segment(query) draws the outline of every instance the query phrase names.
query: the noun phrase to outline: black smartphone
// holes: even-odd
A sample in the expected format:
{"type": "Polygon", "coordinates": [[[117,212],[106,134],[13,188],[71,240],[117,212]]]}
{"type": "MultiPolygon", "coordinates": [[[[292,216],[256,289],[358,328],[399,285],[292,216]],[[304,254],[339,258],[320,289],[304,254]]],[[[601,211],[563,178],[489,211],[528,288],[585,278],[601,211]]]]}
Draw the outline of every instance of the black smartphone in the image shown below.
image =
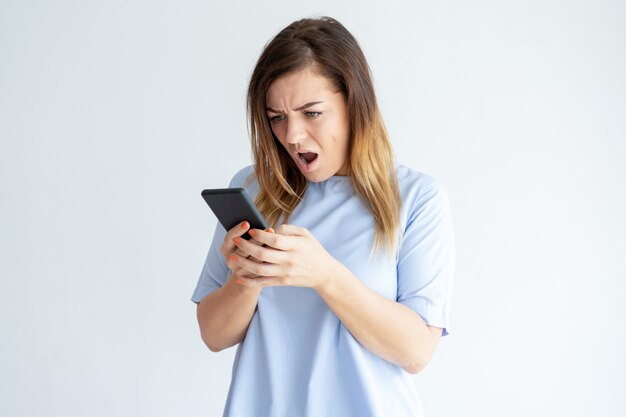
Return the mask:
{"type": "MultiPolygon", "coordinates": [[[[224,228],[228,231],[236,225],[244,220],[249,222],[252,228],[261,229],[263,230],[269,228],[269,226],[250,198],[244,188],[227,188],[223,189],[204,189],[201,194],[224,228]]],[[[251,239],[247,231],[242,237],[247,240],[251,239]]]]}

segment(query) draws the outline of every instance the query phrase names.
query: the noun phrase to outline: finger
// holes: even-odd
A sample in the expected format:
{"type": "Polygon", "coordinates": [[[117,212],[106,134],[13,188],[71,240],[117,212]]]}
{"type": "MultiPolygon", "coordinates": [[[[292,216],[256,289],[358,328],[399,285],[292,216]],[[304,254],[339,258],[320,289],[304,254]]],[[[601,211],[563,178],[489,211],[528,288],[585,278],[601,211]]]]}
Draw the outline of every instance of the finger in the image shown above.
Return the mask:
{"type": "MultiPolygon", "coordinates": [[[[237,242],[235,241],[241,240],[252,243],[258,246],[262,246],[264,247],[268,246],[264,244],[253,238],[251,238],[248,240],[242,239],[242,238],[238,236],[233,238],[233,244],[235,245],[235,249],[236,249],[234,253],[240,255],[258,262],[263,262],[257,258],[253,257],[250,253],[246,253],[242,248],[242,247],[237,248],[237,242]]],[[[274,230],[271,228],[269,228],[264,230],[274,233],[274,230]]]]}
{"type": "Polygon", "coordinates": [[[250,229],[249,232],[250,235],[260,242],[273,248],[281,250],[288,250],[292,248],[294,244],[292,240],[295,236],[288,236],[258,229],[250,229]]]}
{"type": "Polygon", "coordinates": [[[307,236],[311,233],[306,228],[288,224],[281,224],[277,229],[277,233],[284,235],[291,236],[307,236]]]}
{"type": "Polygon", "coordinates": [[[235,245],[243,252],[250,255],[259,262],[267,262],[277,264],[282,262],[288,254],[284,251],[279,250],[265,245],[261,246],[251,243],[237,236],[234,240],[235,245]]]}
{"type": "Polygon", "coordinates": [[[247,242],[253,243],[259,246],[265,246],[265,244],[253,238],[252,238],[247,242]]]}
{"type": "Polygon", "coordinates": [[[250,227],[250,222],[244,221],[234,226],[229,230],[228,230],[224,238],[223,247],[227,252],[232,252],[234,249],[234,245],[232,241],[234,237],[241,236],[247,232],[250,227]]]}
{"type": "MultiPolygon", "coordinates": [[[[262,243],[255,239],[251,237],[246,241],[253,243],[254,243],[260,246],[262,246],[266,245],[262,243]]],[[[275,233],[274,229],[270,228],[264,230],[267,231],[271,233],[275,233]]],[[[233,239],[238,236],[233,236],[232,239],[233,239]]],[[[240,236],[242,235],[238,235],[240,236]]]]}
{"type": "Polygon", "coordinates": [[[228,266],[231,271],[231,275],[238,277],[255,278],[259,276],[257,275],[249,272],[244,269],[243,270],[239,264],[230,259],[226,262],[228,266]]]}
{"type": "Polygon", "coordinates": [[[235,248],[237,249],[232,253],[248,259],[253,259],[251,255],[243,250],[239,248],[235,248]]]}
{"type": "MultiPolygon", "coordinates": [[[[251,241],[259,245],[260,246],[268,246],[264,243],[260,242],[257,240],[253,238],[252,238],[248,241],[251,241]]],[[[272,228],[268,228],[264,231],[271,233],[275,233],[274,229],[272,228]]]]}
{"type": "MultiPolygon", "coordinates": [[[[268,245],[264,243],[259,242],[258,240],[254,239],[256,243],[257,242],[263,247],[267,247],[268,245]]],[[[269,229],[265,229],[265,231],[271,233],[275,233],[274,229],[272,228],[267,228],[269,229]]]]}
{"type": "Polygon", "coordinates": [[[250,223],[244,220],[236,225],[228,231],[228,237],[232,238],[236,236],[241,236],[247,232],[250,227],[250,223]]]}
{"type": "MultiPolygon", "coordinates": [[[[249,273],[265,277],[274,276],[280,276],[281,266],[275,264],[269,263],[261,263],[252,261],[245,258],[240,257],[236,255],[231,255],[229,262],[234,263],[238,267],[249,273]]],[[[241,275],[247,275],[246,273],[241,275]]]]}

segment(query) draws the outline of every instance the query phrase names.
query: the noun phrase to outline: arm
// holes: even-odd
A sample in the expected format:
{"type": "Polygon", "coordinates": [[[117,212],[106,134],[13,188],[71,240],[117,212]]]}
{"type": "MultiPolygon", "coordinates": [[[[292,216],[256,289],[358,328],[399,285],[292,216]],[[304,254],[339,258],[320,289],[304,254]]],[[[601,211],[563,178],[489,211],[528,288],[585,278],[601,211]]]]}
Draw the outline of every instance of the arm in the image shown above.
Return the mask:
{"type": "Polygon", "coordinates": [[[370,289],[359,280],[344,266],[337,261],[336,273],[316,289],[318,293],[355,338],[369,350],[379,356],[400,366],[408,372],[413,374],[421,371],[429,362],[441,336],[442,328],[427,325],[420,316],[409,308],[397,302],[383,297],[370,289]],[[350,298],[344,295],[350,293],[350,298]]]}
{"type": "MultiPolygon", "coordinates": [[[[228,276],[222,286],[214,290],[204,297],[197,305],[197,315],[201,336],[204,342],[210,350],[216,352],[235,345],[243,340],[255,311],[261,289],[248,288],[235,284],[236,275],[230,271],[228,276]]],[[[233,254],[243,255],[243,252],[234,246],[232,238],[240,236],[246,232],[250,226],[248,222],[244,221],[227,232],[220,248],[221,255],[226,259],[233,254]]],[[[212,251],[216,250],[216,243],[220,238],[216,231],[212,251]]],[[[253,246],[259,244],[256,240],[252,239],[248,243],[253,246]]],[[[217,260],[217,251],[209,253],[217,260]]],[[[216,260],[213,264],[219,264],[216,260]]],[[[272,229],[267,229],[272,233],[272,229]]]]}
{"type": "Polygon", "coordinates": [[[203,340],[210,350],[216,352],[235,345],[243,340],[250,322],[254,314],[261,288],[249,288],[235,284],[232,273],[224,286],[204,297],[197,307],[197,316],[201,334],[203,340]]]}
{"type": "Polygon", "coordinates": [[[277,285],[287,285],[309,287],[315,289],[355,338],[369,350],[381,357],[404,368],[407,372],[416,373],[423,369],[429,361],[441,335],[442,329],[426,325],[419,315],[407,307],[393,300],[386,299],[367,287],[342,264],[327,253],[316,239],[304,228],[282,224],[277,230],[277,235],[258,230],[250,230],[255,238],[270,247],[263,247],[235,238],[234,242],[244,253],[249,254],[263,263],[253,261],[241,256],[232,256],[227,263],[238,276],[237,284],[252,288],[277,285]]]}

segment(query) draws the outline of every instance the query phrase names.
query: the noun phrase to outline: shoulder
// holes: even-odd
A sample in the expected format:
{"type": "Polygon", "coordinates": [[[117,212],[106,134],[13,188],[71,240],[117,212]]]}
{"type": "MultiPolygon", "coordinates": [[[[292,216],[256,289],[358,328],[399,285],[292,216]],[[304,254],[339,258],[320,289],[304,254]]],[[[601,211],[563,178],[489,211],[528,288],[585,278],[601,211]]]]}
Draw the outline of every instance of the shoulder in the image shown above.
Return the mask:
{"type": "Polygon", "coordinates": [[[233,176],[229,184],[229,188],[241,187],[246,188],[248,187],[251,180],[255,178],[255,171],[253,165],[247,165],[236,172],[233,176]]]}
{"type": "Polygon", "coordinates": [[[396,171],[402,203],[401,214],[401,218],[402,230],[405,230],[412,222],[417,221],[429,223],[437,219],[445,219],[451,217],[451,210],[448,195],[442,184],[436,179],[429,175],[407,166],[396,164],[396,171]]]}
{"type": "Polygon", "coordinates": [[[431,176],[406,165],[396,164],[395,166],[399,189],[403,201],[413,201],[416,199],[428,199],[438,194],[445,194],[445,190],[441,183],[431,176]]]}
{"type": "Polygon", "coordinates": [[[244,188],[248,194],[254,200],[258,194],[259,190],[258,183],[256,177],[256,172],[253,165],[247,165],[236,172],[233,176],[229,184],[228,188],[244,188]]]}
{"type": "Polygon", "coordinates": [[[427,230],[431,232],[436,229],[443,234],[440,236],[452,236],[451,208],[449,198],[445,189],[438,180],[429,175],[403,165],[396,165],[396,169],[402,202],[401,217],[401,228],[403,236],[410,227],[413,232],[422,233],[427,230]]]}

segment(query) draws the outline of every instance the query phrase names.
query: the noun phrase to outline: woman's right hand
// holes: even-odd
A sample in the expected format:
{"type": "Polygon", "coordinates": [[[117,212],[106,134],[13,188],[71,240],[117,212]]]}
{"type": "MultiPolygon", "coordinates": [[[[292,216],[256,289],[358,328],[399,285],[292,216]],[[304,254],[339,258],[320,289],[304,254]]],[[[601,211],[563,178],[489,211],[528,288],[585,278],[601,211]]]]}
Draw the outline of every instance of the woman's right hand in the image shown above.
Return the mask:
{"type": "MultiPolygon", "coordinates": [[[[221,248],[221,252],[227,265],[231,255],[235,254],[246,258],[250,255],[235,246],[233,239],[239,237],[246,233],[250,228],[249,222],[243,221],[226,232],[221,248]]],[[[260,242],[252,238],[249,241],[249,242],[262,246],[260,242]]],[[[250,259],[259,262],[261,262],[252,256],[250,259]]],[[[265,231],[275,232],[270,228],[265,231]]]]}

